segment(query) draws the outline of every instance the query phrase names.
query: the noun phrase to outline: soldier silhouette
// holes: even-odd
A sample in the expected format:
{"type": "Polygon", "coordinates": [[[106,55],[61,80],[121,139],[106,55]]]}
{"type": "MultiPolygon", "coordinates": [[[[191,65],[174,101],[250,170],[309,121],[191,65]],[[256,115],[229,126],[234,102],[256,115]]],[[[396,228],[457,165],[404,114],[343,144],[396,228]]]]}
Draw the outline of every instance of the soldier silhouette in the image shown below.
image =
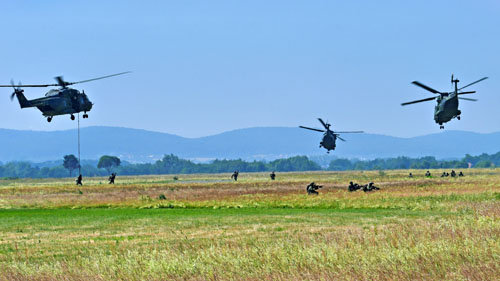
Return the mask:
{"type": "Polygon", "coordinates": [[[363,191],[366,192],[370,192],[374,190],[380,190],[380,188],[376,187],[373,182],[372,182],[368,183],[369,184],[363,186],[363,191]]]}
{"type": "Polygon", "coordinates": [[[239,171],[234,171],[234,172],[231,177],[232,180],[233,178],[236,182],[239,174],[239,171]]]}
{"type": "Polygon", "coordinates": [[[322,186],[317,185],[313,182],[311,182],[306,188],[307,194],[310,195],[317,195],[320,194],[316,191],[320,188],[322,188],[322,186]]]}
{"type": "Polygon", "coordinates": [[[116,173],[112,173],[110,177],[109,175],[108,181],[109,179],[109,184],[114,184],[115,179],[116,177],[116,173]]]}
{"type": "Polygon", "coordinates": [[[360,184],[354,183],[352,181],[349,183],[348,190],[348,191],[352,192],[357,190],[361,188],[359,185],[360,184]]]}
{"type": "Polygon", "coordinates": [[[270,175],[271,180],[275,180],[276,175],[274,171],[272,171],[272,173],[270,175]]]}
{"type": "Polygon", "coordinates": [[[82,176],[80,173],[78,177],[76,180],[76,185],[80,185],[81,187],[82,183],[82,176]]]}

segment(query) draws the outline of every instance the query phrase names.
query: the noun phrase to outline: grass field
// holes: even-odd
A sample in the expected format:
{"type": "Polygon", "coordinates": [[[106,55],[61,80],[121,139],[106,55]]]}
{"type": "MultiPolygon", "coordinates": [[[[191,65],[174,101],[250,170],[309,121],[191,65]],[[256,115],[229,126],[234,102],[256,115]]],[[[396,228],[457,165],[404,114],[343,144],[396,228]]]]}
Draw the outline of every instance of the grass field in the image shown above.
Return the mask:
{"type": "MultiPolygon", "coordinates": [[[[177,175],[180,180],[173,180],[173,176],[117,177],[117,185],[108,185],[104,178],[84,179],[84,187],[75,187],[73,179],[46,179],[0,180],[0,280],[395,280],[500,280],[500,169],[467,169],[463,178],[423,178],[424,171],[411,171],[416,177],[408,178],[408,171],[278,173],[276,181],[270,181],[267,173],[241,174],[238,182],[228,181],[229,175],[177,175]],[[349,180],[364,184],[372,180],[381,190],[370,193],[346,191],[349,180]],[[311,181],[324,185],[319,196],[306,196],[304,187],[311,181]]],[[[442,171],[430,171],[437,176],[442,171]]]]}

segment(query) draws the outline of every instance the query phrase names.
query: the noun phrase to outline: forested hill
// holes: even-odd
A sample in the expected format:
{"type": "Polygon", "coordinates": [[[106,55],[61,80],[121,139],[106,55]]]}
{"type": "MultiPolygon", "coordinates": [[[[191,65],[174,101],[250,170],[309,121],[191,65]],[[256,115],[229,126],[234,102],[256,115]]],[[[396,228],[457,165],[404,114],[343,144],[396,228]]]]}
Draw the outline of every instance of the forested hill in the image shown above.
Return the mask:
{"type": "MultiPolygon", "coordinates": [[[[160,159],[167,154],[173,154],[185,159],[221,159],[270,160],[300,155],[326,155],[326,151],[317,147],[321,138],[321,133],[295,128],[277,127],[240,129],[202,138],[186,138],[170,134],[143,130],[113,127],[89,127],[81,129],[81,143],[82,159],[97,159],[103,155],[115,155],[127,162],[150,162],[160,159]]],[[[500,133],[481,134],[461,131],[444,131],[440,133],[411,138],[403,138],[372,134],[346,134],[342,136],[347,142],[339,142],[336,150],[330,154],[340,158],[349,158],[370,159],[402,156],[413,157],[433,156],[439,159],[460,158],[466,154],[477,155],[483,153],[495,153],[500,151],[500,133]]],[[[47,132],[0,129],[0,162],[19,161],[29,161],[38,162],[61,159],[66,154],[77,154],[77,130],[71,130],[47,132]]]]}

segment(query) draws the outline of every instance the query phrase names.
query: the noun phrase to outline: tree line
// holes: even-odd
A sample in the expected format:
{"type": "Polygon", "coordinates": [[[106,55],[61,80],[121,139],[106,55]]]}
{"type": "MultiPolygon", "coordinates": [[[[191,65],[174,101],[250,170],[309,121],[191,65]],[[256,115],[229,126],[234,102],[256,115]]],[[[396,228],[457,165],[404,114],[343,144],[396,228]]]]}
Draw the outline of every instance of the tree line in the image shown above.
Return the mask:
{"type": "Polygon", "coordinates": [[[329,163],[328,170],[338,171],[353,170],[382,170],[405,169],[425,169],[466,168],[470,167],[479,168],[491,168],[500,166],[500,152],[490,155],[485,153],[478,156],[472,156],[468,154],[460,160],[438,160],[434,157],[424,157],[418,158],[400,157],[383,159],[365,160],[366,161],[343,159],[335,159],[329,163]]]}
{"type": "MultiPolygon", "coordinates": [[[[170,155],[165,155],[162,159],[152,163],[130,164],[122,165],[120,159],[114,156],[102,156],[96,166],[90,165],[81,165],[81,174],[85,176],[108,176],[112,171],[120,175],[140,175],[163,174],[180,174],[203,173],[227,173],[235,171],[246,172],[257,172],[276,171],[280,172],[297,171],[314,171],[321,170],[321,167],[316,163],[310,160],[305,156],[298,156],[282,159],[275,160],[270,162],[256,161],[250,162],[239,159],[237,160],[215,160],[209,163],[195,163],[189,160],[182,159],[172,154],[170,155]]],[[[78,160],[74,155],[66,155],[63,160],[63,164],[59,166],[47,167],[39,167],[28,162],[11,162],[0,166],[0,177],[5,178],[26,178],[71,177],[80,167],[78,160]]]]}
{"type": "MultiPolygon", "coordinates": [[[[234,171],[247,172],[259,172],[274,171],[279,172],[302,171],[313,171],[324,170],[316,163],[305,156],[298,156],[266,162],[262,161],[226,160],[215,160],[209,163],[196,163],[170,154],[153,163],[131,164],[123,164],[118,157],[106,155],[101,157],[96,165],[81,165],[81,173],[85,176],[106,176],[113,172],[121,175],[181,174],[200,173],[229,173],[234,171]]],[[[363,160],[334,159],[325,170],[339,171],[352,170],[376,170],[411,169],[469,168],[468,167],[484,168],[500,166],[500,152],[490,155],[485,153],[478,156],[467,155],[459,160],[438,160],[433,157],[424,157],[418,158],[400,157],[383,159],[363,160]]],[[[77,158],[73,155],[66,155],[63,160],[63,164],[49,167],[40,167],[28,162],[11,162],[0,166],[0,178],[52,178],[74,176],[74,172],[79,170],[80,165],[77,158]]]]}

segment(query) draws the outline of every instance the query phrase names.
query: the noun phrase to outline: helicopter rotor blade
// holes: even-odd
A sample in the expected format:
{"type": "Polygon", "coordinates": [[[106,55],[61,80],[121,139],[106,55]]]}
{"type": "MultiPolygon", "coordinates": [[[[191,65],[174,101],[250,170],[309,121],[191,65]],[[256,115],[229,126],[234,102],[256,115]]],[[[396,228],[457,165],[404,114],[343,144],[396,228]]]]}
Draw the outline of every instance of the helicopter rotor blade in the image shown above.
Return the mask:
{"type": "Polygon", "coordinates": [[[342,138],[338,135],[336,135],[336,138],[340,139],[342,141],[346,142],[346,140],[342,138]]]}
{"type": "Polygon", "coordinates": [[[473,102],[478,101],[477,99],[465,98],[459,97],[460,100],[475,101],[473,102]]]}
{"type": "MultiPolygon", "coordinates": [[[[83,83],[107,78],[115,76],[121,75],[132,72],[130,71],[126,71],[128,72],[124,72],[110,75],[91,79],[74,82],[67,82],[63,80],[62,81],[62,76],[55,77],[55,79],[59,82],[56,84],[35,84],[21,85],[17,86],[18,88],[25,87],[55,87],[59,86],[63,87],[75,84],[83,83]]],[[[12,85],[0,85],[0,87],[12,87],[12,85]]]]}
{"type": "Polygon", "coordinates": [[[313,128],[302,126],[298,126],[301,128],[315,131],[320,132],[325,132],[324,130],[313,128]]]}
{"type": "Polygon", "coordinates": [[[403,106],[411,104],[418,103],[422,102],[429,101],[436,99],[436,97],[431,97],[433,98],[429,98],[413,101],[400,104],[403,106]]]}
{"type": "Polygon", "coordinates": [[[458,89],[459,90],[463,89],[472,85],[480,82],[484,80],[488,79],[488,77],[484,77],[476,81],[466,85],[467,86],[464,86],[458,89]]]}
{"type": "Polygon", "coordinates": [[[465,92],[461,92],[457,93],[457,95],[470,94],[476,93],[476,91],[467,91],[465,92]]]}
{"type": "Polygon", "coordinates": [[[440,94],[442,93],[438,91],[417,81],[414,81],[411,83],[422,88],[435,94],[440,94]]]}
{"type": "Polygon", "coordinates": [[[364,133],[364,131],[337,131],[339,132],[335,131],[334,133],[338,134],[343,133],[341,134],[346,133],[364,133]]]}
{"type": "Polygon", "coordinates": [[[108,78],[125,74],[130,73],[132,72],[130,71],[125,71],[127,72],[123,72],[110,75],[100,77],[96,78],[89,79],[75,82],[65,82],[64,81],[65,85],[70,85],[82,83],[98,80],[108,78]]]}
{"type": "MultiPolygon", "coordinates": [[[[16,86],[17,88],[32,87],[51,87],[60,86],[57,84],[36,84],[32,85],[20,85],[16,86]]],[[[0,85],[0,87],[11,87],[14,85],[0,85]]]]}
{"type": "Polygon", "coordinates": [[[320,123],[324,126],[324,128],[328,130],[328,127],[326,123],[320,118],[317,119],[321,122],[320,123]]]}

